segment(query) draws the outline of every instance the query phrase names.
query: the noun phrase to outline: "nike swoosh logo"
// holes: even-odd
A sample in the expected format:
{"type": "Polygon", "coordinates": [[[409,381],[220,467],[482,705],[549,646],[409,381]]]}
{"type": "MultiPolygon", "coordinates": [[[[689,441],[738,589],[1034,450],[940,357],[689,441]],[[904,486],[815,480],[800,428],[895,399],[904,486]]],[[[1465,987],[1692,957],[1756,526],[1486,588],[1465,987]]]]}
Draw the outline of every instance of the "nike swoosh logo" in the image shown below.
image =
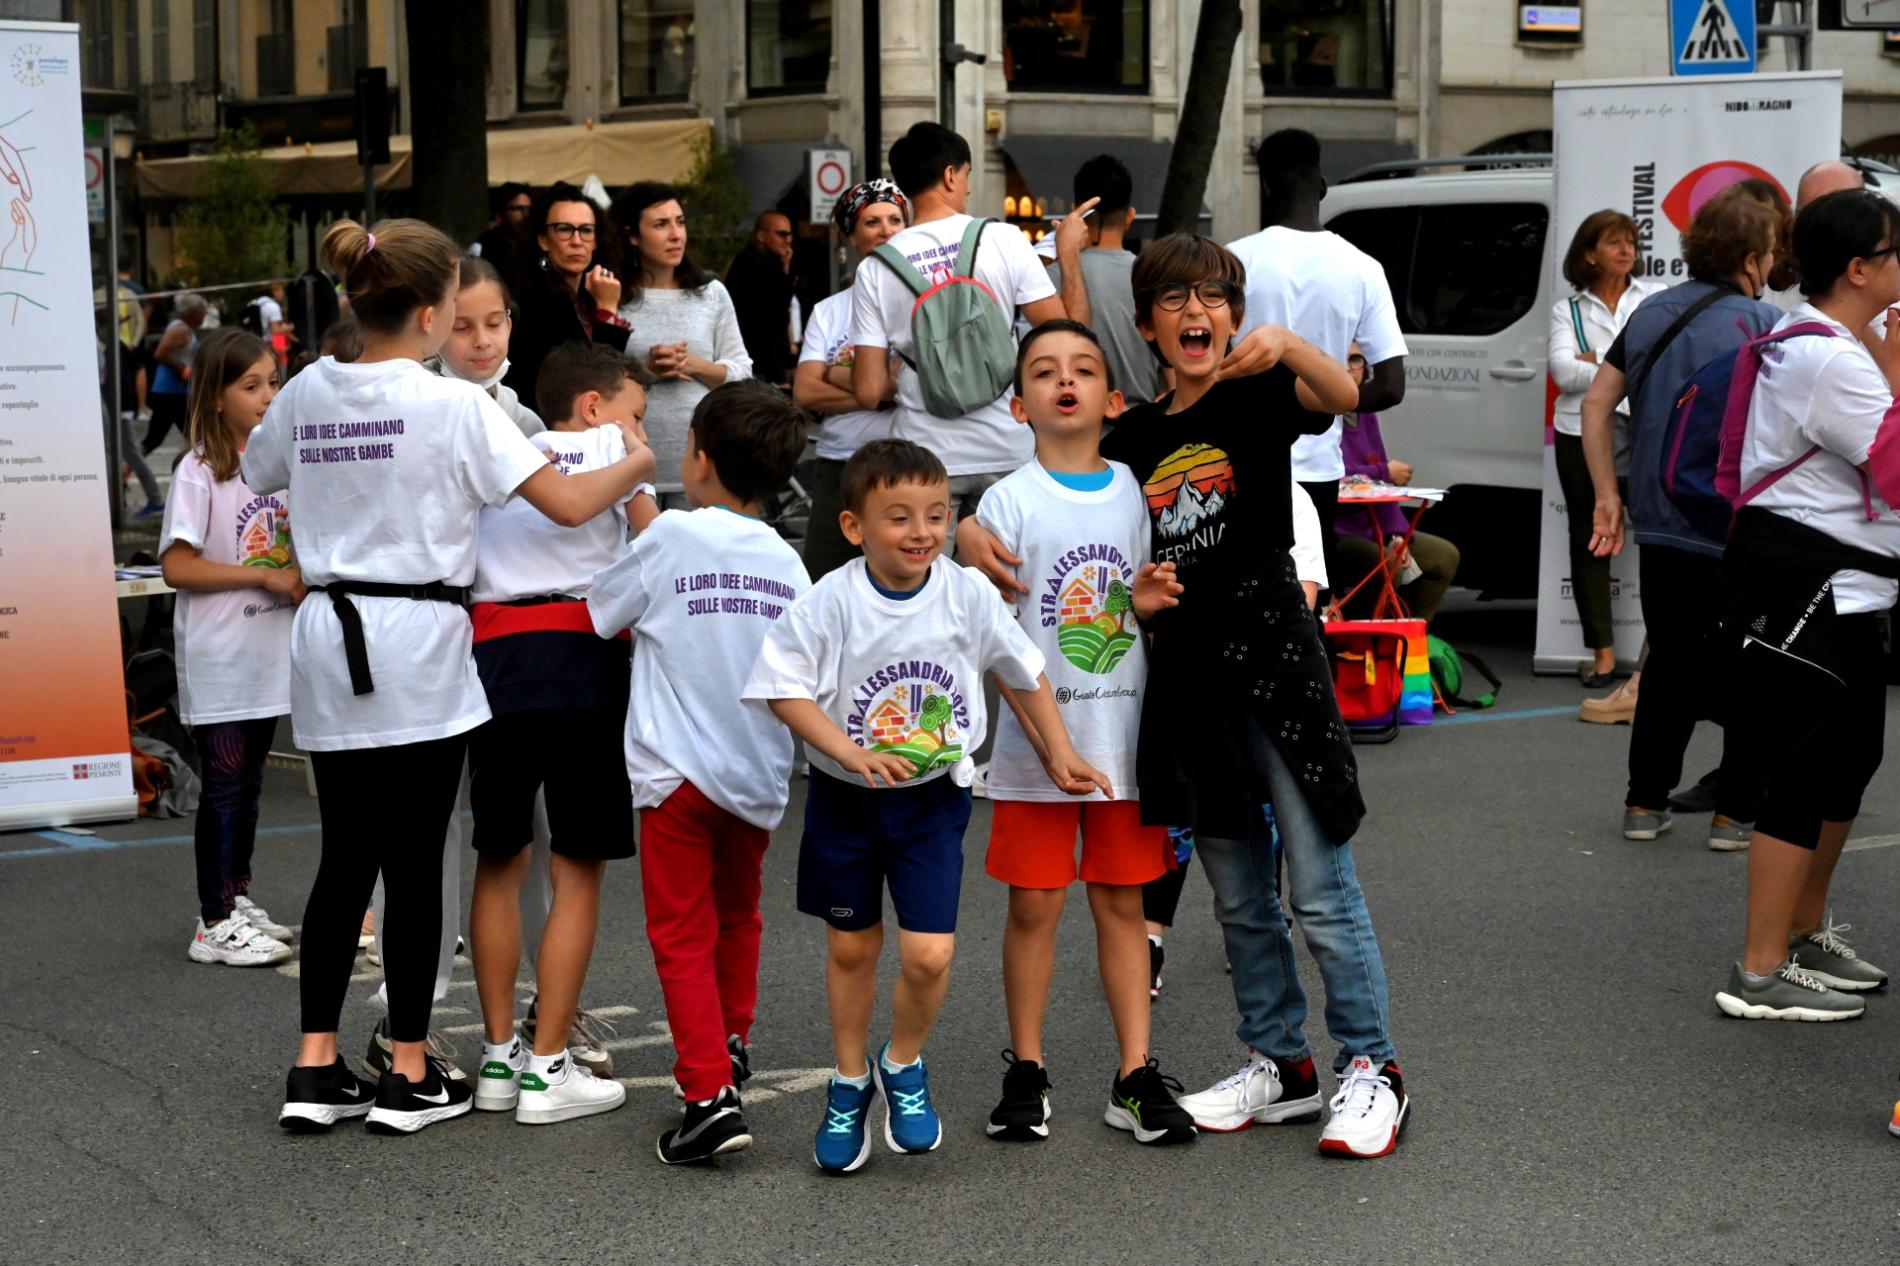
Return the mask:
{"type": "Polygon", "coordinates": [[[343,1094],[352,1099],[361,1098],[364,1093],[364,1089],[359,1085],[344,1087],[343,1094]]]}
{"type": "Polygon", "coordinates": [[[439,1105],[446,1105],[451,1097],[445,1086],[436,1096],[426,1095],[419,1092],[413,1092],[415,1098],[427,1102],[439,1105]]]}

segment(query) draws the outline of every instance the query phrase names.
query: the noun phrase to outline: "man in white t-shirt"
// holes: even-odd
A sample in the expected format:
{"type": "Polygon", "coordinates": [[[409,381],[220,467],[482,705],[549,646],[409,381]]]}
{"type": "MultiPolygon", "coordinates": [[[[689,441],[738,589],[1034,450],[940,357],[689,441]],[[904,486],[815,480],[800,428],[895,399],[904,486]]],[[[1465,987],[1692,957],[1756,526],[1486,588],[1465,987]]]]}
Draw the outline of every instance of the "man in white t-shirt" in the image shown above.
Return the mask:
{"type": "MultiPolygon", "coordinates": [[[[914,441],[936,454],[951,475],[952,534],[956,517],[973,512],[984,490],[1031,459],[1032,434],[1009,415],[1007,391],[994,402],[956,420],[937,417],[924,408],[921,386],[915,372],[897,374],[890,357],[915,358],[909,321],[918,296],[886,263],[869,257],[860,264],[853,289],[854,392],[862,408],[875,409],[895,395],[892,437],[914,441]]],[[[938,123],[922,121],[892,145],[889,158],[893,178],[912,205],[911,225],[888,241],[932,285],[949,277],[957,265],[962,237],[972,218],[965,211],[970,196],[971,150],[966,139],[938,123]]],[[[979,239],[975,278],[995,297],[1012,323],[1019,311],[1030,326],[1065,317],[1068,309],[1034,250],[1018,228],[999,222],[986,227],[979,239]]],[[[1064,287],[1081,307],[1082,271],[1077,261],[1088,232],[1079,215],[1071,215],[1057,228],[1058,258],[1064,262],[1064,287]]]]}
{"type": "MultiPolygon", "coordinates": [[[[1265,137],[1257,150],[1264,229],[1228,245],[1246,268],[1246,312],[1237,337],[1267,323],[1289,327],[1344,366],[1356,340],[1371,368],[1361,387],[1356,412],[1377,412],[1394,406],[1403,398],[1405,343],[1382,265],[1341,237],[1320,227],[1319,206],[1326,192],[1317,138],[1302,129],[1286,129],[1265,137]]],[[[1292,449],[1293,476],[1309,493],[1320,518],[1328,575],[1336,574],[1333,545],[1338,483],[1344,473],[1341,423],[1321,435],[1300,437],[1292,449]]]]}

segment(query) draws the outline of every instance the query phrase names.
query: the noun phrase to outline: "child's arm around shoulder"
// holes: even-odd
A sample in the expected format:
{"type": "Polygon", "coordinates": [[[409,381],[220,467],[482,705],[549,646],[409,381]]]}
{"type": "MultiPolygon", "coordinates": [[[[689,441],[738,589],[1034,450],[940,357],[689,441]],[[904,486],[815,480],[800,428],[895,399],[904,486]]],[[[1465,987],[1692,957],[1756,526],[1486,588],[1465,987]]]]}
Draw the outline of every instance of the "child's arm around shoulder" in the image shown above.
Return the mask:
{"type": "Polygon", "coordinates": [[[1283,362],[1296,376],[1296,393],[1302,405],[1309,411],[1330,416],[1357,408],[1358,389],[1344,366],[1292,331],[1282,326],[1262,325],[1244,336],[1221,362],[1216,375],[1223,380],[1262,373],[1283,362]]]}

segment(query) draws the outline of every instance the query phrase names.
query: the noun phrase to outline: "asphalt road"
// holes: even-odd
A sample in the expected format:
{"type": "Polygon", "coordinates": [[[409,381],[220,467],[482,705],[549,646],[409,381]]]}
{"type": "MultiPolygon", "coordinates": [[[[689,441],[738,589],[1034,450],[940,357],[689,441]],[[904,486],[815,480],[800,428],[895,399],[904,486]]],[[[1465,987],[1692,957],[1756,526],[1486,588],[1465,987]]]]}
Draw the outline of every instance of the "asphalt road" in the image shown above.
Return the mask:
{"type": "MultiPolygon", "coordinates": [[[[846,1179],[820,1175],[810,1160],[828,1054],[820,926],[792,909],[799,796],[767,859],[765,956],[749,1112],[755,1147],[713,1169],[664,1169],[651,1148],[674,1111],[660,995],[644,941],[636,866],[612,870],[587,1001],[615,1016],[617,1073],[633,1079],[626,1107],[602,1118],[532,1130],[483,1113],[401,1140],[344,1127],[326,1137],[286,1137],[273,1123],[297,1025],[297,985],[286,971],[199,967],[184,957],[194,912],[189,820],[108,826],[90,841],[0,834],[0,1059],[13,1086],[0,1128],[0,1262],[1046,1262],[1295,1261],[1310,1263],[1874,1262],[1900,1253],[1892,1175],[1900,1145],[1883,1127],[1896,1085],[1900,1002],[1876,995],[1863,1021],[1825,1025],[1746,1023],[1721,1018],[1710,999],[1738,948],[1745,857],[1707,852],[1689,820],[1657,845],[1627,845],[1616,831],[1627,732],[1577,724],[1575,682],[1529,677],[1529,617],[1489,612],[1448,616],[1446,627],[1508,674],[1498,709],[1360,751],[1372,813],[1355,847],[1390,974],[1395,1032],[1413,1101],[1413,1122],[1396,1157],[1368,1164],[1320,1160],[1313,1125],[1204,1137],[1185,1149],[1144,1149],[1100,1123],[1115,1056],[1081,899],[1064,928],[1049,1035],[1056,1118],[1046,1144],[1000,1145],[983,1136],[1007,1044],[998,967],[1005,892],[980,870],[989,812],[981,801],[969,834],[956,979],[928,1056],[947,1138],[937,1153],[908,1158],[877,1149],[867,1170],[846,1179]]],[[[1191,878],[1154,1022],[1161,1065],[1194,1090],[1238,1066],[1233,1005],[1204,879],[1191,878]]],[[[1870,959],[1900,965],[1900,782],[1883,771],[1840,872],[1836,902],[1870,959]]],[[[317,861],[316,807],[296,773],[269,774],[253,895],[294,923],[317,861]]],[[[475,994],[464,964],[436,1021],[475,1052],[475,994]]],[[[375,977],[361,960],[343,1035],[352,1056],[368,1038],[375,977]]],[[[1311,971],[1311,1035],[1322,1062],[1331,1057],[1311,971]]],[[[1702,735],[1690,764],[1713,764],[1714,742],[1702,735]]]]}

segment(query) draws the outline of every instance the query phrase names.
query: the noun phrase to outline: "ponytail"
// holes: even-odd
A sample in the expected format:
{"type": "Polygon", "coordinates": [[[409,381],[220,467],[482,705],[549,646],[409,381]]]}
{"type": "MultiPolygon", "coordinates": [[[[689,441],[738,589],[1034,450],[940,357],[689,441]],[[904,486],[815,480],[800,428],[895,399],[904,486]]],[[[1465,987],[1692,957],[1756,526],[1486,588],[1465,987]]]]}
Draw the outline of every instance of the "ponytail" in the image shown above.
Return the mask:
{"type": "Polygon", "coordinates": [[[343,278],[351,310],[365,330],[382,335],[400,332],[418,308],[439,304],[457,284],[461,251],[441,232],[425,222],[407,217],[379,221],[371,230],[350,219],[338,220],[325,234],[319,255],[326,268],[343,278]]]}

